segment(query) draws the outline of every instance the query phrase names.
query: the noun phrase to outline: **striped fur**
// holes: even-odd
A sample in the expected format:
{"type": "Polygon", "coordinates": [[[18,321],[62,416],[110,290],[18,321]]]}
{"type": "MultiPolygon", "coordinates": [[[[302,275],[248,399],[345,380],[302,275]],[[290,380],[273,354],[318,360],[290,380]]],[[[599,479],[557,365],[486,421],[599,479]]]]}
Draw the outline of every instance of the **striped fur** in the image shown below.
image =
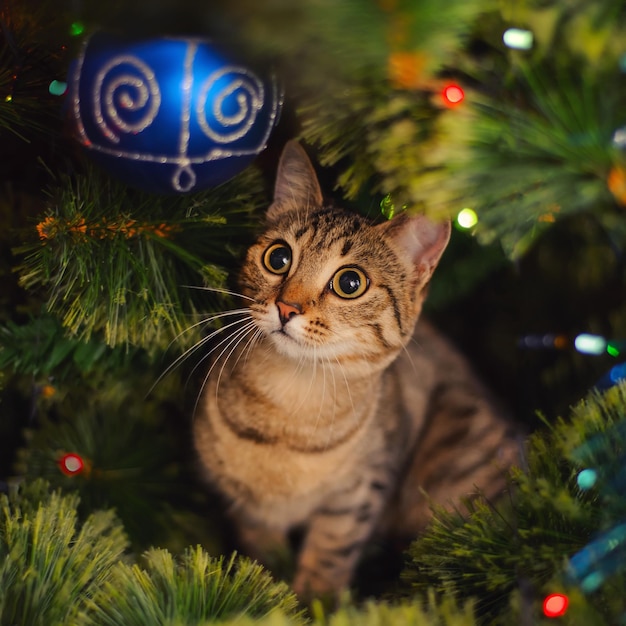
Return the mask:
{"type": "Polygon", "coordinates": [[[245,551],[262,560],[285,544],[288,531],[298,526],[306,529],[292,586],[301,596],[335,594],[349,586],[363,548],[374,533],[382,531],[404,537],[414,536],[428,521],[429,503],[423,492],[444,505],[475,492],[477,484],[491,498],[504,488],[503,468],[515,461],[517,447],[506,423],[459,354],[419,317],[428,283],[449,238],[449,223],[435,224],[422,217],[401,216],[376,227],[354,213],[324,206],[315,174],[302,148],[289,142],[279,164],[274,202],[268,211],[266,229],[249,250],[239,278],[246,311],[219,336],[193,427],[196,447],[205,475],[226,496],[245,551]],[[342,297],[332,284],[335,273],[342,268],[357,268],[368,278],[366,291],[354,299],[342,297]],[[291,265],[286,273],[275,274],[263,261],[275,243],[291,252],[291,265]]]}

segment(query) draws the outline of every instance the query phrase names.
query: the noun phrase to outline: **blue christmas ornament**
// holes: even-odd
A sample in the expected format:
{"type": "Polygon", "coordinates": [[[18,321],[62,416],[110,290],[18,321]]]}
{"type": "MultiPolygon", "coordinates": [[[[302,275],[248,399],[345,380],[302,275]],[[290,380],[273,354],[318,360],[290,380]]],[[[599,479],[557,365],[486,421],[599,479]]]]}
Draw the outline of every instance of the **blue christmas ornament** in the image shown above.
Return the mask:
{"type": "Polygon", "coordinates": [[[160,193],[181,193],[198,191],[224,182],[245,168],[265,147],[270,134],[277,122],[282,104],[281,95],[273,81],[264,80],[248,68],[230,59],[210,42],[198,39],[163,38],[136,42],[121,41],[99,33],[87,41],[69,76],[69,102],[75,132],[79,140],[110,173],[133,186],[160,193]]]}

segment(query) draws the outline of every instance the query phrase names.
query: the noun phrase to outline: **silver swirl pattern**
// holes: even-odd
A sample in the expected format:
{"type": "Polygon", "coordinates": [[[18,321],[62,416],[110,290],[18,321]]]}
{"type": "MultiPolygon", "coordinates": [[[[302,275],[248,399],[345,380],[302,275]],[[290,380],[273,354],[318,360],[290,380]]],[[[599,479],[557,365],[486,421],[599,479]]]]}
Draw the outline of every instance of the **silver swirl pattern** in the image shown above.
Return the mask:
{"type": "Polygon", "coordinates": [[[264,86],[260,79],[245,68],[234,66],[227,66],[214,72],[202,83],[196,103],[196,116],[198,123],[207,137],[219,144],[225,144],[238,140],[245,136],[254,125],[259,112],[263,107],[265,95],[264,86]],[[228,113],[226,109],[227,99],[230,103],[234,97],[237,106],[234,112],[228,113]],[[210,112],[206,109],[210,102],[210,112]]]}
{"type": "Polygon", "coordinates": [[[132,55],[119,55],[101,67],[95,78],[93,88],[94,118],[102,134],[114,143],[119,143],[121,133],[138,133],[151,125],[158,113],[161,103],[161,94],[155,74],[145,62],[132,55]]]}

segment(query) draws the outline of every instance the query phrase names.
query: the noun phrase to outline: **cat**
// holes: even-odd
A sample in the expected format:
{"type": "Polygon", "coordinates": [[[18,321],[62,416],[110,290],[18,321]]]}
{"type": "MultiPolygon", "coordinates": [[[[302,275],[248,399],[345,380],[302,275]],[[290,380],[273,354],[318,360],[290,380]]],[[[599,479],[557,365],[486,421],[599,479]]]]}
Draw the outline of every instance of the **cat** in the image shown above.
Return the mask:
{"type": "Polygon", "coordinates": [[[245,307],[238,321],[225,325],[192,423],[194,443],[204,476],[225,496],[243,551],[264,563],[275,550],[284,549],[290,529],[305,528],[292,585],[300,597],[336,596],[349,587],[365,545],[378,532],[411,539],[429,522],[431,500],[447,505],[476,492],[476,484],[488,498],[497,496],[505,486],[505,469],[516,461],[519,447],[513,431],[459,353],[425,321],[418,322],[430,279],[450,238],[450,224],[403,213],[377,226],[353,212],[325,205],[316,174],[304,149],[296,141],[287,142],[279,161],[273,200],[267,211],[265,230],[247,252],[238,281],[245,307]]]}

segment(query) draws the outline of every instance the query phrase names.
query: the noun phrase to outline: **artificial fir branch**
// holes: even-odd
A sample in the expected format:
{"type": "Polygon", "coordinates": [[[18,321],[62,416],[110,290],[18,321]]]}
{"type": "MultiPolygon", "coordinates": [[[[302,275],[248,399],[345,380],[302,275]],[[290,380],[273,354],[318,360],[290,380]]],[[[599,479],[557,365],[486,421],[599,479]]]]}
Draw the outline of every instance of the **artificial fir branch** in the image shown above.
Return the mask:
{"type": "MultiPolygon", "coordinates": [[[[626,239],[623,214],[626,204],[623,147],[613,140],[625,123],[623,77],[618,61],[624,55],[624,7],[612,0],[536,1],[499,7],[505,19],[497,20],[498,9],[485,2],[450,2],[442,12],[440,2],[226,2],[201,10],[213,33],[242,43],[241,48],[274,57],[308,139],[317,147],[325,163],[336,165],[340,190],[361,200],[364,193],[391,194],[390,203],[449,215],[470,203],[479,211],[481,241],[501,237],[509,254],[521,254],[563,215],[587,211],[606,227],[618,250],[626,239]],[[440,110],[432,101],[440,70],[459,76],[461,69],[482,87],[475,107],[440,110]],[[502,32],[506,26],[530,27],[536,46],[529,54],[503,51],[502,32]],[[482,35],[471,59],[461,53],[466,32],[482,35]],[[493,12],[484,20],[476,17],[485,8],[493,12]]],[[[34,297],[46,291],[47,302],[81,338],[106,332],[109,343],[163,346],[180,329],[185,314],[217,307],[181,285],[217,284],[230,266],[241,237],[250,230],[248,188],[243,177],[229,188],[228,209],[208,203],[208,214],[193,204],[153,198],[146,204],[110,195],[101,177],[91,192],[69,201],[76,210],[54,205],[30,232],[37,240],[21,272],[34,297]],[[106,200],[94,210],[99,194],[106,200]]],[[[618,473],[623,446],[617,436],[614,456],[585,446],[590,435],[617,421],[625,401],[621,392],[580,409],[595,426],[569,429],[560,424],[531,457],[530,475],[514,474],[515,501],[499,510],[479,501],[469,521],[443,512],[416,552],[424,556],[411,565],[425,588],[430,581],[439,589],[451,585],[457,596],[476,594],[482,615],[523,614],[529,607],[525,594],[512,591],[529,583],[534,595],[558,581],[573,550],[583,549],[594,532],[603,533],[623,515],[620,492],[577,491],[575,472],[589,463],[618,473]]],[[[93,343],[85,344],[85,353],[57,328],[42,325],[50,340],[37,354],[29,327],[7,325],[13,341],[4,356],[7,369],[14,354],[18,371],[64,372],[58,398],[47,398],[59,420],[45,426],[28,458],[37,472],[65,481],[55,462],[57,450],[86,440],[93,457],[99,445],[118,462],[127,458],[162,476],[149,454],[134,454],[131,445],[154,447],[160,411],[149,402],[144,407],[151,426],[145,430],[136,410],[100,400],[76,409],[59,401],[63,394],[103,396],[120,391],[111,378],[131,386],[138,380],[123,367],[108,375],[93,343]],[[77,374],[76,392],[64,382],[84,366],[85,378],[77,374]],[[125,416],[142,426],[137,430],[118,427],[125,416]]],[[[572,613],[562,623],[597,624],[618,623],[623,606],[624,575],[610,577],[593,596],[572,592],[572,613]]],[[[347,607],[320,624],[472,623],[462,615],[444,618],[435,610],[427,617],[415,606],[388,607],[384,604],[361,611],[347,607]]],[[[132,34],[165,4],[141,0],[137,3],[92,4],[117,29],[132,34]]],[[[607,272],[586,230],[576,251],[578,263],[556,243],[551,258],[564,257],[578,284],[607,272]]],[[[0,124],[26,129],[41,102],[16,99],[0,102],[0,124]]],[[[130,479],[126,491],[113,474],[100,474],[113,497],[142,504],[130,479]]],[[[98,594],[109,618],[126,623],[123,613],[115,614],[114,591],[98,594]]],[[[85,497],[99,492],[85,477],[65,480],[68,487],[83,485],[85,497]]],[[[290,623],[290,616],[277,613],[262,619],[266,626],[290,623]]],[[[53,600],[63,606],[43,613],[45,619],[71,606],[62,593],[53,600]]],[[[0,71],[15,67],[6,47],[0,57],[0,71]]],[[[0,86],[16,88],[12,73],[3,71],[0,86]]],[[[192,1],[171,2],[173,13],[185,12],[192,1]]],[[[145,615],[161,615],[161,606],[144,606],[145,615]]],[[[154,584],[146,570],[133,584],[154,584]]],[[[619,327],[621,317],[610,311],[611,328],[619,327]]],[[[5,600],[16,573],[0,591],[5,600]]],[[[251,623],[254,618],[234,616],[234,623],[251,623]]],[[[160,552],[161,565],[177,560],[160,552]]],[[[170,625],[186,623],[181,614],[170,625]]],[[[601,326],[597,315],[588,325],[601,326]]],[[[496,305],[506,315],[506,302],[496,305]]],[[[460,270],[458,282],[468,285],[460,270]]]]}
{"type": "MultiPolygon", "coordinates": [[[[532,53],[533,58],[546,59],[550,58],[567,63],[573,56],[579,58],[581,70],[588,68],[592,71],[618,61],[624,52],[626,21],[626,12],[622,3],[611,0],[576,0],[572,2],[564,3],[559,0],[533,0],[528,3],[512,5],[502,4],[498,7],[505,23],[527,27],[533,33],[534,45],[532,53]]],[[[514,52],[508,62],[514,65],[517,56],[514,52]]]]}
{"type": "Polygon", "coordinates": [[[0,370],[5,370],[10,374],[26,375],[43,382],[53,377],[56,385],[71,379],[75,380],[79,373],[88,374],[98,365],[102,367],[104,362],[112,370],[122,366],[130,360],[128,352],[122,348],[110,349],[98,338],[94,336],[88,342],[67,335],[67,331],[62,327],[57,318],[43,314],[38,317],[34,317],[21,324],[11,321],[0,327],[0,370]]]}
{"type": "MultiPolygon", "coordinates": [[[[148,395],[153,386],[155,373],[138,354],[110,370],[111,363],[104,362],[86,371],[74,368],[74,380],[57,381],[53,376],[41,389],[35,405],[33,423],[23,423],[25,444],[18,452],[15,472],[29,480],[44,478],[52,487],[77,492],[82,500],[78,511],[84,516],[94,509],[115,508],[135,549],[143,549],[152,544],[172,545],[177,541],[182,511],[197,524],[193,505],[194,491],[187,473],[188,451],[186,438],[177,432],[177,422],[186,417],[182,408],[175,405],[181,386],[178,378],[172,377],[162,383],[148,395]],[[63,471],[62,462],[66,454],[76,454],[83,460],[83,468],[74,474],[63,471]]],[[[210,522],[205,522],[204,528],[210,529],[210,522]]]]}
{"type": "Polygon", "coordinates": [[[626,93],[620,85],[608,94],[605,86],[620,72],[617,62],[599,69],[584,64],[579,56],[557,65],[553,59],[517,59],[506,80],[492,68],[488,71],[477,63],[471,71],[474,85],[480,85],[479,90],[468,90],[467,105],[461,115],[447,117],[448,137],[458,137],[461,149],[448,154],[446,171],[450,181],[438,202],[474,207],[479,213],[478,234],[482,241],[499,240],[510,255],[519,257],[527,251],[538,235],[561,217],[582,212],[592,212],[601,219],[622,208],[624,199],[620,178],[623,158],[618,138],[624,124],[623,103],[626,93]]]}
{"type": "Polygon", "coordinates": [[[428,593],[424,599],[419,598],[409,602],[391,604],[368,602],[363,607],[345,606],[322,622],[328,626],[475,626],[476,622],[472,601],[464,601],[462,605],[454,601],[450,595],[445,595],[437,599],[434,593],[428,593]]]}
{"type": "Polygon", "coordinates": [[[0,495],[0,623],[5,624],[26,624],[34,626],[59,626],[76,623],[75,617],[97,588],[102,586],[111,573],[111,566],[122,558],[127,545],[122,528],[111,511],[97,511],[79,525],[76,509],[79,500],[76,495],[61,495],[57,492],[47,493],[47,487],[42,481],[23,488],[22,494],[10,497],[0,495]]]}
{"type": "Polygon", "coordinates": [[[195,626],[224,625],[297,626],[307,623],[321,626],[474,626],[472,603],[459,607],[448,597],[436,602],[433,593],[427,599],[393,604],[371,602],[360,608],[347,605],[328,617],[316,608],[313,620],[307,620],[288,586],[274,581],[258,564],[237,556],[212,558],[201,547],[187,548],[179,558],[162,549],[150,549],[138,563],[133,556],[124,556],[126,541],[122,530],[111,511],[96,511],[81,524],[77,520],[78,496],[51,492],[48,483],[37,481],[23,484],[18,493],[0,498],[0,621],[7,624],[97,626],[140,625],[195,626]]]}
{"type": "MultiPolygon", "coordinates": [[[[352,199],[367,193],[392,194],[398,210],[404,205],[413,210],[431,209],[422,181],[428,179],[429,189],[441,185],[440,170],[443,164],[435,144],[442,138],[443,127],[436,125],[441,106],[440,91],[446,83],[439,73],[453,65],[465,44],[478,16],[493,8],[477,1],[449,2],[444,13],[437,2],[343,2],[339,5],[324,0],[302,2],[295,6],[279,2],[259,4],[251,2],[227,3],[216,8],[227,16],[216,24],[237,24],[237,29],[226,33],[257,55],[261,53],[274,59],[287,93],[297,108],[303,137],[318,149],[320,163],[337,168],[338,186],[347,197],[352,199]]],[[[450,213],[452,206],[443,212],[439,206],[439,216],[450,213]]]]}
{"type": "Polygon", "coordinates": [[[211,191],[191,197],[164,198],[133,191],[92,171],[60,186],[47,214],[36,225],[37,242],[23,246],[18,252],[24,259],[19,268],[21,285],[29,289],[43,287],[47,294],[47,309],[59,317],[70,332],[85,339],[100,330],[109,346],[130,344],[150,349],[163,348],[176,336],[191,343],[197,336],[193,332],[183,333],[192,326],[190,315],[206,313],[224,306],[224,302],[208,292],[188,287],[223,287],[229,265],[234,265],[237,252],[253,227],[255,210],[266,202],[260,176],[251,167],[233,180],[211,191]]]}
{"type": "Polygon", "coordinates": [[[260,565],[237,556],[212,558],[199,547],[187,549],[178,559],[163,549],[153,549],[144,554],[143,567],[121,563],[113,570],[111,579],[103,584],[77,622],[81,626],[116,626],[122,623],[128,626],[143,626],[147,624],[171,624],[190,625],[221,622],[242,615],[258,618],[277,612],[289,615],[291,624],[296,625],[304,622],[299,616],[297,599],[286,584],[273,581],[260,565]]]}
{"type": "Polygon", "coordinates": [[[275,58],[287,77],[297,83],[292,87],[316,87],[329,94],[338,82],[329,79],[342,77],[349,83],[355,75],[362,76],[368,73],[372,79],[388,79],[393,53],[407,53],[415,61],[421,61],[422,76],[426,81],[450,63],[450,59],[460,48],[471,31],[476,18],[495,7],[482,1],[450,1],[444,12],[435,0],[387,2],[349,0],[338,5],[330,0],[306,0],[294,5],[275,0],[261,4],[245,0],[240,2],[218,2],[213,4],[218,17],[216,34],[240,42],[247,49],[275,58]]]}
{"type": "MultiPolygon", "coordinates": [[[[622,521],[624,514],[623,497],[617,498],[602,492],[600,484],[589,490],[582,490],[577,482],[577,475],[593,457],[594,441],[600,436],[605,457],[598,464],[607,482],[615,479],[611,469],[621,465],[626,447],[626,384],[612,388],[602,395],[594,392],[574,409],[570,421],[560,420],[547,431],[537,432],[530,438],[527,455],[528,469],[512,471],[512,493],[497,506],[479,500],[469,504],[471,514],[466,518],[457,513],[437,509],[432,526],[410,547],[408,564],[403,574],[404,580],[415,589],[434,587],[461,597],[478,597],[477,608],[485,623],[500,623],[509,610],[515,591],[525,587],[531,588],[531,606],[518,606],[519,611],[530,610],[549,589],[546,584],[559,576],[573,587],[573,581],[568,578],[567,559],[582,549],[599,533],[622,521]]],[[[601,594],[586,599],[611,624],[619,617],[606,611],[617,608],[601,594]]]]}
{"type": "Polygon", "coordinates": [[[432,104],[428,93],[416,94],[386,90],[375,84],[365,82],[354,86],[350,91],[340,90],[323,100],[314,101],[301,109],[303,137],[319,149],[321,163],[328,166],[336,166],[338,170],[337,184],[347,198],[354,199],[364,192],[390,196],[397,209],[426,210],[433,204],[427,197],[422,179],[441,169],[442,164],[437,162],[433,149],[435,138],[440,140],[436,117],[443,112],[432,104]]]}
{"type": "Polygon", "coordinates": [[[59,126],[59,103],[49,92],[49,84],[56,79],[62,79],[65,74],[62,46],[65,42],[51,43],[50,33],[59,31],[59,11],[44,11],[38,4],[17,2],[13,0],[3,0],[0,4],[0,129],[5,132],[11,132],[25,139],[24,132],[31,136],[33,130],[40,134],[57,133],[59,126]]]}

